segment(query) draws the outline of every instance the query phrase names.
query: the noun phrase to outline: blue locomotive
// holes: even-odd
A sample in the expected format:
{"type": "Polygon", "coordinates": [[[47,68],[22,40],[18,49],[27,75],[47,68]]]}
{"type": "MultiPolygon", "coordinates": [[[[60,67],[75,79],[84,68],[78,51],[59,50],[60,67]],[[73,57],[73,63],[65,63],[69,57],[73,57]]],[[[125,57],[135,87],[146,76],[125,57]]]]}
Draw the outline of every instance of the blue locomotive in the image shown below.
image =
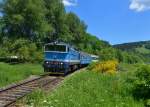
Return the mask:
{"type": "Polygon", "coordinates": [[[46,72],[50,72],[56,74],[54,73],[59,74],[66,74],[71,71],[75,70],[81,67],[86,66],[92,62],[93,57],[90,55],[86,53],[78,51],[73,47],[65,43],[62,43],[55,42],[51,43],[45,44],[44,48],[45,60],[43,66],[44,64],[44,71],[46,72]]]}

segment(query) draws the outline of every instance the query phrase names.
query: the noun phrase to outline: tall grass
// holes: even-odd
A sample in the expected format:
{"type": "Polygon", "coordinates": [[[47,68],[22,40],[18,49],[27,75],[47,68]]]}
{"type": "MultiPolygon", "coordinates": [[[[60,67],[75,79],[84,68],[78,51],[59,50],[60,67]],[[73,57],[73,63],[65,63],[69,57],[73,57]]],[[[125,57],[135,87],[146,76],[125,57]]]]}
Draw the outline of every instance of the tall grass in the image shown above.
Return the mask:
{"type": "Polygon", "coordinates": [[[43,94],[42,93],[42,97],[31,97],[36,95],[40,92],[36,93],[35,93],[27,98],[26,103],[35,107],[144,107],[144,105],[142,101],[141,102],[134,100],[130,92],[130,88],[133,86],[128,82],[124,80],[129,77],[127,75],[123,73],[119,75],[115,76],[110,75],[106,74],[94,73],[95,72],[86,71],[88,72],[84,72],[78,73],[75,75],[66,79],[64,82],[65,83],[52,93],[53,94],[43,96],[43,94]]]}
{"type": "Polygon", "coordinates": [[[42,71],[42,66],[37,64],[25,64],[11,65],[4,63],[0,63],[0,87],[10,84],[14,82],[16,82],[26,78],[30,76],[30,75],[34,75],[42,73],[43,69],[42,71]]]}

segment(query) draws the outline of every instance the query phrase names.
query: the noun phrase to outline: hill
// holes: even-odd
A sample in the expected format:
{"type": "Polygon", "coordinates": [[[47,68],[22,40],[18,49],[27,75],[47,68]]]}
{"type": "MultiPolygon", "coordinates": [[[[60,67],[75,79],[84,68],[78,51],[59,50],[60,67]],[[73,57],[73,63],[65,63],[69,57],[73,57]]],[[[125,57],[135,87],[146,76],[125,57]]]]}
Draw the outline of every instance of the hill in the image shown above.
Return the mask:
{"type": "Polygon", "coordinates": [[[150,41],[141,41],[139,42],[133,42],[129,43],[119,44],[112,46],[115,48],[120,49],[124,51],[131,52],[142,57],[143,57],[144,60],[148,62],[150,61],[150,41]]]}
{"type": "Polygon", "coordinates": [[[148,41],[144,41],[136,42],[126,43],[114,45],[115,48],[118,48],[122,50],[129,50],[141,47],[145,47],[145,48],[150,50],[150,40],[148,41]]]}

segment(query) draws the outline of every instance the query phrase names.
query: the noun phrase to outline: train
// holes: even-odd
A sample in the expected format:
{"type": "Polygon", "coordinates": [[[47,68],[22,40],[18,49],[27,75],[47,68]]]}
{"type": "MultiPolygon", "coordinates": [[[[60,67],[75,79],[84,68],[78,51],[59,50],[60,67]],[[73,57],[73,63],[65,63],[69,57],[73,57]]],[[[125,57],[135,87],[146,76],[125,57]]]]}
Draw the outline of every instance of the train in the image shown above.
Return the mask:
{"type": "Polygon", "coordinates": [[[82,52],[70,45],[62,42],[51,42],[53,43],[48,43],[44,45],[44,55],[45,55],[43,67],[44,67],[44,72],[49,72],[55,74],[63,74],[65,75],[72,71],[76,70],[80,68],[85,67],[91,63],[93,61],[98,61],[99,57],[95,55],[91,55],[84,52],[82,52]]]}

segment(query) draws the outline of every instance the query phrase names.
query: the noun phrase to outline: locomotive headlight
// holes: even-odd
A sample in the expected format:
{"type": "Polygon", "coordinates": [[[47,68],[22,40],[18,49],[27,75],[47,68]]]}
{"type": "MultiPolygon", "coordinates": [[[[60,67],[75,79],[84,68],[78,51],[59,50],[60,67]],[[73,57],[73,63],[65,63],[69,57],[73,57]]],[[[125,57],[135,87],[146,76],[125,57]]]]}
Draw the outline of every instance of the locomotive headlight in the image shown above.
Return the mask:
{"type": "Polygon", "coordinates": [[[46,61],[46,65],[47,64],[50,62],[46,61]]]}
{"type": "Polygon", "coordinates": [[[63,65],[62,61],[61,64],[62,65],[63,65]]]}

